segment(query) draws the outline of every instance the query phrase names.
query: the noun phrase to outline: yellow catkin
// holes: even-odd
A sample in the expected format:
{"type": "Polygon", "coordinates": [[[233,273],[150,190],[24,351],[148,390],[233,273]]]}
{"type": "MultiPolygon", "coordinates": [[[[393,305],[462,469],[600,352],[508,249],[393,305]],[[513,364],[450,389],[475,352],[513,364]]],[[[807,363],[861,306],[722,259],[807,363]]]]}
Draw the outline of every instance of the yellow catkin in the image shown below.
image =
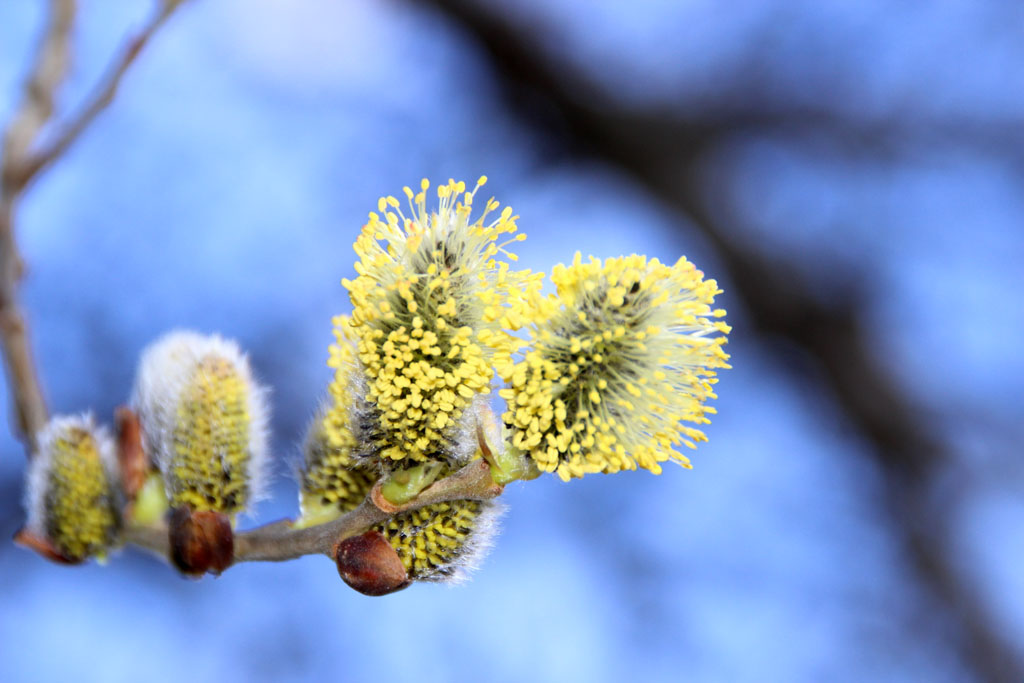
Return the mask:
{"type": "Polygon", "coordinates": [[[356,350],[358,338],[349,316],[337,316],[333,319],[336,342],[330,346],[328,365],[334,369],[334,377],[329,386],[329,400],[316,428],[323,431],[319,438],[326,440],[325,448],[331,453],[340,454],[353,462],[364,461],[368,465],[377,465],[376,454],[386,439],[382,429],[380,411],[376,405],[367,399],[368,380],[356,350]]]}
{"type": "Polygon", "coordinates": [[[472,563],[480,547],[488,542],[491,534],[491,523],[486,508],[493,504],[472,500],[461,500],[436,504],[400,514],[376,527],[387,539],[397,553],[412,580],[425,581],[443,581],[457,579],[472,563]]]}
{"type": "Polygon", "coordinates": [[[233,518],[251,505],[261,494],[268,452],[267,445],[269,412],[266,401],[266,392],[253,377],[248,360],[235,342],[218,336],[181,330],[168,333],[148,346],[141,355],[130,403],[139,416],[146,453],[160,470],[167,499],[171,506],[223,513],[233,518]]]}
{"type": "Polygon", "coordinates": [[[715,411],[705,403],[715,397],[716,369],[729,367],[723,347],[730,328],[720,319],[726,312],[711,307],[720,289],[683,257],[672,266],[639,255],[583,262],[578,252],[571,266],[557,265],[551,275],[558,296],[533,296],[532,346],[519,362],[499,365],[499,371],[509,386],[500,393],[509,403],[503,418],[511,433],[512,447],[528,454],[542,471],[556,472],[563,480],[598,472],[610,473],[640,467],[660,474],[660,463],[672,459],[688,467],[690,462],[674,448],[707,440],[700,428],[715,411]]]}
{"type": "Polygon", "coordinates": [[[38,502],[31,504],[35,509],[29,511],[31,528],[42,533],[62,556],[73,561],[79,561],[91,556],[102,555],[116,540],[120,527],[120,508],[114,473],[100,450],[105,447],[111,449],[106,458],[112,459],[112,445],[99,443],[107,436],[96,435],[90,420],[57,419],[53,421],[41,440],[43,450],[35,456],[33,467],[41,470],[34,474],[36,490],[30,490],[30,497],[39,496],[38,502]]]}
{"type": "Polygon", "coordinates": [[[248,387],[235,366],[225,358],[211,355],[200,360],[178,401],[172,439],[174,452],[169,471],[172,506],[188,505],[197,510],[210,510],[232,515],[242,510],[250,493],[247,472],[249,464],[250,415],[248,409],[248,387]]]}
{"type": "MultiPolygon", "coordinates": [[[[314,420],[304,445],[304,465],[300,483],[300,503],[303,518],[319,523],[341,515],[357,507],[363,500],[379,476],[378,470],[354,459],[351,452],[356,443],[337,444],[328,439],[324,416],[319,416],[314,420]]],[[[343,433],[352,436],[352,431],[345,426],[343,433]]]]}
{"type": "Polygon", "coordinates": [[[331,346],[328,365],[334,369],[334,377],[329,388],[329,401],[311,423],[304,445],[304,459],[300,482],[300,504],[304,524],[322,523],[351,510],[361,502],[380,475],[380,465],[375,454],[382,440],[379,411],[366,400],[367,384],[355,347],[355,337],[349,316],[339,316],[334,319],[336,343],[331,346]]]}
{"type": "MultiPolygon", "coordinates": [[[[518,342],[507,331],[518,329],[526,319],[525,302],[540,286],[540,275],[510,271],[507,261],[516,259],[504,246],[525,236],[517,233],[516,218],[507,207],[488,221],[499,205],[491,198],[475,221],[470,219],[475,195],[486,179],[482,178],[472,191],[466,192],[465,183],[452,181],[438,188],[439,208],[428,211],[426,203],[427,180],[417,193],[405,188],[410,213],[407,217],[394,197],[382,197],[355,244],[357,279],[344,281],[353,305],[352,317],[335,326],[339,342],[331,348],[331,364],[336,367],[345,362],[344,338],[355,342],[355,355],[367,380],[365,400],[377,409],[373,453],[387,462],[440,460],[455,465],[468,457],[457,435],[466,429],[463,418],[476,397],[489,390],[493,363],[509,359],[518,342]]],[[[336,379],[330,390],[334,400],[331,415],[345,414],[344,380],[336,379]]],[[[327,422],[329,440],[336,443],[347,440],[341,420],[327,422]]]]}

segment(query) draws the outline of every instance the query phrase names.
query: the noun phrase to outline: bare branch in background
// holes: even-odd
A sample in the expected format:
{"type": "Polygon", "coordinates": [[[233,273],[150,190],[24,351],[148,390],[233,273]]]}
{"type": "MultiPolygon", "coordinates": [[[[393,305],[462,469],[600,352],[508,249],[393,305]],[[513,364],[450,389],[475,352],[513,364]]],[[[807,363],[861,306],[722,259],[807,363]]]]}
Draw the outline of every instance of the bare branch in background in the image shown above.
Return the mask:
{"type": "Polygon", "coordinates": [[[17,429],[30,451],[34,446],[34,436],[46,423],[47,411],[40,381],[33,361],[25,317],[17,302],[17,288],[24,269],[14,237],[14,216],[20,195],[28,180],[21,169],[40,132],[53,113],[55,97],[68,69],[70,37],[76,12],[75,0],[52,0],[46,28],[24,88],[24,97],[3,135],[2,158],[0,162],[0,332],[9,386],[17,416],[17,429]]]}
{"type": "Polygon", "coordinates": [[[114,100],[123,78],[138,56],[153,36],[164,24],[181,2],[161,2],[160,8],[146,26],[127,42],[113,61],[106,74],[90,94],[79,112],[64,126],[51,143],[27,159],[23,171],[29,179],[59,158],[79,137],[102,111],[114,100]]]}
{"type": "Polygon", "coordinates": [[[144,28],[125,45],[79,111],[61,126],[52,143],[36,151],[43,129],[53,116],[57,91],[62,83],[70,61],[70,38],[76,12],[75,0],[51,0],[48,22],[34,62],[24,88],[24,96],[3,136],[2,159],[0,163],[0,336],[12,401],[17,414],[16,429],[31,455],[36,433],[46,424],[48,414],[41,382],[33,358],[25,314],[18,305],[17,290],[24,268],[14,235],[17,206],[25,190],[38,175],[63,155],[113,99],[123,78],[138,55],[156,32],[181,4],[183,0],[160,0],[157,10],[144,28]]]}
{"type": "MultiPolygon", "coordinates": [[[[980,679],[991,681],[1024,680],[1024,668],[1014,650],[958,570],[948,514],[937,502],[936,487],[948,470],[950,454],[930,437],[921,412],[892,379],[875,354],[863,321],[860,294],[852,291],[845,300],[823,304],[812,295],[816,288],[791,268],[745,246],[736,236],[740,234],[725,197],[714,195],[705,163],[713,153],[745,134],[769,135],[806,130],[807,111],[759,113],[754,109],[703,116],[685,112],[628,109],[599,92],[571,69],[546,55],[526,30],[504,14],[502,4],[458,0],[428,0],[477,40],[503,84],[509,109],[575,157],[596,158],[616,165],[643,185],[653,197],[693,223],[717,249],[734,290],[730,294],[746,310],[759,333],[783,339],[806,351],[821,368],[826,389],[864,440],[864,449],[885,476],[885,493],[892,525],[901,539],[909,564],[923,587],[957,630],[960,654],[980,679]]],[[[812,115],[818,134],[831,135],[837,145],[864,147],[847,124],[812,115]]],[[[872,141],[896,140],[899,136],[875,130],[872,141]]],[[[877,153],[890,147],[879,145],[866,148],[877,153]]]]}

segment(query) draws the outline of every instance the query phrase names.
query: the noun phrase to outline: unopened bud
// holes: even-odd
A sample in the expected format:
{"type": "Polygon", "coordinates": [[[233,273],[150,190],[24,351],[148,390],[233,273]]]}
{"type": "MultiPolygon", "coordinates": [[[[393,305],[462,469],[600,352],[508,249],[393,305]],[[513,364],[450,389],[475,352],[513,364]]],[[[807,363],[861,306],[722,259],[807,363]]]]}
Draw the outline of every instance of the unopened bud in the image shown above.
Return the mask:
{"type": "Polygon", "coordinates": [[[232,517],[246,508],[260,492],[267,453],[267,411],[264,389],[254,380],[246,357],[234,342],[215,336],[204,336],[191,332],[174,332],[163,337],[143,352],[131,402],[141,421],[146,451],[161,471],[171,508],[187,507],[192,510],[218,512],[232,517]]]}
{"type": "Polygon", "coordinates": [[[117,456],[123,491],[129,503],[133,503],[144,485],[150,470],[150,465],[144,451],[142,443],[141,426],[137,415],[129,407],[121,406],[115,412],[115,422],[117,434],[117,456]]]}
{"type": "Polygon", "coordinates": [[[193,511],[186,507],[180,507],[173,510],[169,520],[169,537],[171,549],[171,558],[175,566],[184,573],[194,576],[200,576],[208,572],[220,574],[233,563],[234,541],[230,519],[223,513],[212,511],[193,511]]]}
{"type": "Polygon", "coordinates": [[[382,533],[376,530],[370,530],[361,535],[347,538],[341,541],[335,550],[335,557],[339,573],[346,584],[361,593],[371,596],[379,596],[391,593],[408,587],[411,582],[402,561],[397,553],[382,533]]]}
{"type": "Polygon", "coordinates": [[[76,563],[95,556],[102,557],[117,542],[121,526],[121,503],[114,441],[106,430],[95,425],[91,415],[53,418],[38,435],[38,447],[28,468],[26,504],[28,521],[16,540],[54,560],[76,563]]]}

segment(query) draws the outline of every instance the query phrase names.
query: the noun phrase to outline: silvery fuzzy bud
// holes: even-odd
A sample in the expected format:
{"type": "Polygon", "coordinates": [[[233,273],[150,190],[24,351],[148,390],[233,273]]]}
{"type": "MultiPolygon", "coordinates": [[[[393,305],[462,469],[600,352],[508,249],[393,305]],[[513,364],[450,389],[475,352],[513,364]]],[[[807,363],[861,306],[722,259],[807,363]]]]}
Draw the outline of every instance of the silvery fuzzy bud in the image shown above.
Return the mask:
{"type": "Polygon", "coordinates": [[[207,336],[184,330],[165,335],[142,353],[131,402],[140,419],[147,454],[161,471],[171,508],[187,507],[194,511],[221,513],[232,517],[249,506],[261,491],[268,452],[266,390],[253,379],[248,361],[235,342],[213,335],[207,336]]]}
{"type": "Polygon", "coordinates": [[[96,425],[90,415],[54,417],[38,435],[38,445],[27,470],[26,505],[28,519],[25,529],[16,537],[18,541],[57,561],[77,563],[91,557],[103,557],[110,548],[117,543],[122,523],[121,515],[122,499],[119,483],[114,441],[107,430],[96,425]]]}

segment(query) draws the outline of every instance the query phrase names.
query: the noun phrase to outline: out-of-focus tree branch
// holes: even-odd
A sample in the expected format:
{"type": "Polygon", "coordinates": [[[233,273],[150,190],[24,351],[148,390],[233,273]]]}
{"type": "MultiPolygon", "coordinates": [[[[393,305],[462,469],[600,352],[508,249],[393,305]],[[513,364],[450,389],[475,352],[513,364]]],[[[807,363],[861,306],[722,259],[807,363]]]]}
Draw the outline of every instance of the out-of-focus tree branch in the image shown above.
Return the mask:
{"type": "Polygon", "coordinates": [[[713,153],[745,135],[807,135],[809,130],[837,145],[881,154],[906,139],[880,128],[860,129],[819,112],[758,111],[756,106],[704,116],[665,110],[641,110],[615,102],[537,46],[525,28],[506,15],[504,5],[470,0],[430,0],[420,3],[437,7],[477,40],[499,77],[510,109],[571,156],[597,158],[616,165],[643,185],[658,200],[691,221],[717,249],[734,291],[730,294],[747,311],[754,326],[761,334],[784,339],[804,350],[819,366],[828,391],[866,444],[864,449],[885,476],[885,494],[894,528],[901,539],[912,570],[957,631],[962,658],[981,679],[991,681],[1024,680],[1024,666],[958,569],[946,511],[936,499],[937,481],[948,472],[949,453],[928,434],[922,413],[894,382],[875,354],[862,318],[861,293],[853,290],[842,300],[823,303],[814,295],[814,284],[796,274],[795,268],[752,250],[737,238],[736,218],[729,213],[727,199],[717,195],[707,177],[707,162],[713,153]]]}
{"type": "Polygon", "coordinates": [[[15,224],[17,207],[25,191],[40,173],[59,159],[112,101],[123,78],[149,40],[184,0],[159,0],[157,9],[147,24],[122,49],[79,111],[64,123],[48,145],[40,147],[40,138],[47,124],[54,116],[56,94],[62,83],[70,62],[71,33],[76,13],[76,0],[52,0],[44,33],[24,87],[23,99],[3,134],[0,163],[0,339],[12,402],[16,412],[16,428],[30,455],[34,448],[35,435],[46,423],[48,414],[41,381],[33,359],[26,317],[18,304],[17,292],[24,268],[15,237],[15,224]]]}
{"type": "Polygon", "coordinates": [[[165,0],[160,3],[159,8],[150,21],[134,36],[130,38],[115,57],[101,81],[97,84],[79,111],[66,123],[62,129],[49,144],[26,159],[22,171],[29,178],[33,177],[60,157],[79,137],[103,110],[113,102],[123,78],[138,56],[153,36],[165,23],[180,5],[182,1],[170,2],[165,0]]]}
{"type": "Polygon", "coordinates": [[[17,288],[24,269],[14,237],[14,219],[18,200],[29,179],[24,172],[24,164],[37,137],[53,113],[56,93],[68,69],[71,33],[76,12],[75,0],[53,0],[50,5],[48,22],[24,88],[24,96],[3,136],[0,164],[0,333],[10,391],[17,416],[17,428],[30,451],[34,446],[34,437],[47,421],[47,411],[41,385],[33,360],[25,316],[17,303],[17,288]]]}

